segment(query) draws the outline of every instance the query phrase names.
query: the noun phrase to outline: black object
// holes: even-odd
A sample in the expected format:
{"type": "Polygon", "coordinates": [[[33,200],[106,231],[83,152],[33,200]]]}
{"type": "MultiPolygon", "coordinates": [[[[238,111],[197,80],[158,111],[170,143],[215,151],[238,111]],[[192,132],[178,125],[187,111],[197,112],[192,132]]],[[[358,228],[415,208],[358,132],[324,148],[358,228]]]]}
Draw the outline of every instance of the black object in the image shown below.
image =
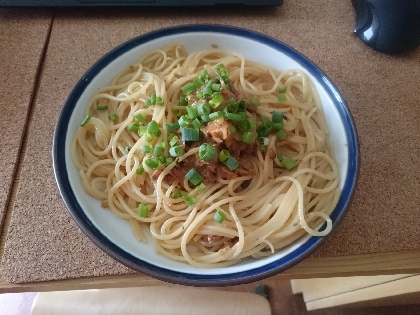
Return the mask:
{"type": "Polygon", "coordinates": [[[284,0],[0,0],[0,7],[5,6],[32,6],[51,7],[74,6],[78,7],[87,6],[110,6],[114,7],[131,6],[180,6],[184,7],[189,6],[202,6],[225,5],[229,5],[234,6],[238,5],[253,6],[281,6],[284,0]]]}
{"type": "Polygon", "coordinates": [[[384,53],[392,55],[410,51],[420,46],[420,0],[351,0],[355,11],[356,19],[355,33],[362,41],[375,50],[384,53]]]}

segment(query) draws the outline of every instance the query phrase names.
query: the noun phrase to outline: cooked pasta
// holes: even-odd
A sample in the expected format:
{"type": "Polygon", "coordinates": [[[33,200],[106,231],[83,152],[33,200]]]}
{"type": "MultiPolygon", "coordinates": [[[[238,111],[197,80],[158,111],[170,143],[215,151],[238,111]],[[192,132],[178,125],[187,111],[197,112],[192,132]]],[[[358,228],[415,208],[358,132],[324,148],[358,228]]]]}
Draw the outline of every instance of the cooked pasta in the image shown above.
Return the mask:
{"type": "Polygon", "coordinates": [[[259,258],[269,256],[307,234],[321,236],[330,232],[332,224],[329,216],[337,204],[340,194],[338,169],[329,144],[328,133],[321,105],[315,88],[303,72],[293,69],[282,72],[246,59],[238,53],[224,51],[216,48],[190,53],[180,44],[171,44],[159,50],[151,51],[114,78],[110,85],[99,89],[86,106],[86,118],[77,131],[72,142],[72,159],[79,172],[84,190],[121,218],[128,220],[135,236],[140,242],[146,242],[148,233],[154,242],[157,252],[174,260],[186,262],[197,267],[222,267],[234,264],[246,258],[259,258]],[[318,230],[325,221],[326,229],[318,230]]]}

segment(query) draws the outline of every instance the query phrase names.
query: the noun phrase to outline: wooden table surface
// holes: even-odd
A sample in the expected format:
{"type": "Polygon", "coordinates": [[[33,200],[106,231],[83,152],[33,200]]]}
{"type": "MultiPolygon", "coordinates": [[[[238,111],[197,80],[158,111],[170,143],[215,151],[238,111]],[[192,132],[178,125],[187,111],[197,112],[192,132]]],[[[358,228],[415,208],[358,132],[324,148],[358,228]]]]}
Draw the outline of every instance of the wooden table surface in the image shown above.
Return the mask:
{"type": "Polygon", "coordinates": [[[389,56],[378,53],[363,45],[352,33],[354,17],[350,1],[328,1],[302,0],[286,1],[280,8],[252,9],[224,9],[223,13],[208,9],[26,9],[0,8],[0,72],[3,78],[0,88],[0,105],[4,112],[0,124],[3,135],[0,148],[0,245],[1,263],[0,292],[40,291],[154,285],[161,282],[136,273],[115,261],[93,245],[74,223],[62,203],[52,172],[51,147],[55,122],[63,103],[73,86],[93,62],[114,47],[134,37],[162,27],[192,23],[216,23],[244,27],[263,33],[282,41],[301,52],[320,67],[332,80],[342,93],[351,111],[358,130],[361,150],[361,170],[358,188],[351,207],[341,225],[322,247],[306,260],[274,277],[280,279],[288,279],[363,275],[420,273],[420,197],[420,177],[418,169],[420,162],[420,92],[420,50],[399,56],[389,56]]]}

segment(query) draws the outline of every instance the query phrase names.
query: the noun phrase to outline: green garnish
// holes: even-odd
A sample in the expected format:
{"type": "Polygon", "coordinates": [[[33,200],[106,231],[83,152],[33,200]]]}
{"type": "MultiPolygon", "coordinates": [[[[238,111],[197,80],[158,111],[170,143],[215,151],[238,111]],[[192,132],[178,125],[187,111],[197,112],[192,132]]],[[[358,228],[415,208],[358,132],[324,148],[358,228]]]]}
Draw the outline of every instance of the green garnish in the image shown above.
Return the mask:
{"type": "Polygon", "coordinates": [[[86,116],[82,123],[81,122],[80,126],[83,127],[90,121],[91,117],[89,116],[90,115],[86,116]]]}

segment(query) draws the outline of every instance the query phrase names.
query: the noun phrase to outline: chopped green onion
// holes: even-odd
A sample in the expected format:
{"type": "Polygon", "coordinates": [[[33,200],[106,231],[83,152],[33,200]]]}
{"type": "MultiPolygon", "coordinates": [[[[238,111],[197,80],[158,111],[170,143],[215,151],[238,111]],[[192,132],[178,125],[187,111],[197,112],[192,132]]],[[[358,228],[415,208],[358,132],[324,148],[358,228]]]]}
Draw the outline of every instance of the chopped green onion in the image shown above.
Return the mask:
{"type": "Polygon", "coordinates": [[[223,223],[226,218],[226,214],[219,208],[215,213],[213,218],[214,218],[215,221],[221,224],[222,223],[223,223]]]}
{"type": "Polygon", "coordinates": [[[237,123],[237,127],[240,131],[245,132],[250,131],[252,126],[252,125],[249,119],[245,118],[237,123]]]}
{"type": "Polygon", "coordinates": [[[210,120],[210,119],[209,115],[204,115],[200,116],[200,117],[203,122],[209,122],[210,120]]]}
{"type": "Polygon", "coordinates": [[[174,159],[173,161],[173,158],[170,157],[166,158],[165,165],[166,166],[167,166],[173,163],[174,159]]]}
{"type": "Polygon", "coordinates": [[[240,102],[239,100],[238,106],[238,110],[236,111],[241,112],[246,112],[246,102],[242,100],[240,102]]]}
{"type": "Polygon", "coordinates": [[[178,145],[180,140],[179,140],[178,136],[174,136],[174,138],[173,136],[169,142],[170,146],[172,147],[176,145],[178,145]]]}
{"type": "Polygon", "coordinates": [[[204,144],[200,145],[198,153],[200,159],[205,161],[209,161],[213,159],[216,155],[216,148],[212,145],[208,143],[202,143],[204,144]]]}
{"type": "Polygon", "coordinates": [[[138,130],[138,135],[141,136],[145,135],[147,131],[147,126],[140,126],[138,130]]]}
{"type": "Polygon", "coordinates": [[[108,117],[111,121],[113,121],[117,119],[118,117],[119,116],[115,113],[111,113],[113,114],[109,114],[108,117]]]}
{"type": "Polygon", "coordinates": [[[276,134],[276,138],[281,141],[285,139],[286,137],[286,133],[282,130],[278,131],[276,134]]]}
{"type": "Polygon", "coordinates": [[[261,104],[260,100],[258,99],[260,98],[255,98],[257,97],[251,99],[251,104],[255,106],[260,106],[261,104]]]}
{"type": "Polygon", "coordinates": [[[204,177],[200,172],[193,168],[189,170],[185,176],[186,179],[194,185],[199,185],[204,178],[204,177]]]}
{"type": "Polygon", "coordinates": [[[262,144],[260,144],[260,151],[263,151],[264,152],[266,148],[266,145],[262,144]]]}
{"type": "Polygon", "coordinates": [[[165,126],[168,132],[175,132],[180,129],[180,124],[177,122],[176,122],[172,124],[165,124],[165,126]]]}
{"type": "Polygon", "coordinates": [[[193,106],[190,106],[190,105],[186,107],[188,115],[188,117],[192,120],[193,120],[198,117],[198,115],[197,108],[193,106]]]}
{"type": "Polygon", "coordinates": [[[279,93],[285,93],[287,90],[287,86],[283,86],[279,88],[279,93]]]}
{"type": "Polygon", "coordinates": [[[277,111],[273,111],[272,114],[272,119],[273,123],[282,123],[284,118],[284,114],[281,112],[277,111]]]}
{"type": "Polygon", "coordinates": [[[278,98],[278,101],[283,102],[287,101],[287,99],[285,95],[283,94],[279,94],[277,98],[278,98]]]}
{"type": "Polygon", "coordinates": [[[206,115],[210,114],[211,110],[210,104],[204,103],[202,104],[197,105],[197,114],[200,116],[206,115]]]}
{"type": "Polygon", "coordinates": [[[144,218],[148,216],[148,205],[144,203],[140,203],[142,204],[139,204],[138,208],[138,212],[139,216],[144,218]]]}
{"type": "Polygon", "coordinates": [[[262,117],[261,121],[263,126],[264,126],[269,130],[273,129],[272,128],[272,123],[269,118],[265,117],[262,117]]]}
{"type": "Polygon", "coordinates": [[[146,117],[140,113],[134,116],[139,122],[144,122],[146,119],[146,117]]]}
{"type": "Polygon", "coordinates": [[[272,129],[276,130],[278,131],[283,129],[283,123],[273,123],[272,125],[272,129]]]}
{"type": "Polygon", "coordinates": [[[140,164],[136,169],[136,174],[141,175],[145,172],[145,170],[142,164],[140,164]]]}
{"type": "Polygon", "coordinates": [[[213,92],[212,87],[213,82],[209,81],[203,89],[203,96],[211,96],[213,92]]]}
{"type": "Polygon", "coordinates": [[[177,145],[172,147],[169,150],[169,154],[173,157],[178,157],[183,155],[184,154],[184,150],[181,146],[177,145]]]}
{"type": "Polygon", "coordinates": [[[192,81],[192,83],[195,87],[197,89],[203,86],[205,82],[200,78],[199,77],[197,78],[192,81]]]}
{"type": "Polygon", "coordinates": [[[281,153],[279,153],[278,152],[277,157],[280,162],[283,160],[283,157],[281,153]]]}
{"type": "Polygon", "coordinates": [[[224,65],[225,64],[220,64],[216,66],[216,70],[219,71],[215,73],[218,73],[219,79],[222,79],[223,81],[227,81],[229,77],[227,70],[224,65]]]}
{"type": "Polygon", "coordinates": [[[140,147],[141,152],[145,154],[150,153],[153,151],[153,146],[151,144],[147,144],[140,147]]]}
{"type": "Polygon", "coordinates": [[[183,128],[188,127],[188,126],[190,123],[189,117],[188,115],[185,115],[181,116],[178,120],[178,124],[183,128]]]}
{"type": "Polygon", "coordinates": [[[131,132],[137,132],[140,126],[137,122],[131,122],[128,127],[128,130],[131,132]]]}
{"type": "Polygon", "coordinates": [[[229,156],[224,162],[225,165],[232,171],[236,169],[239,165],[239,163],[233,156],[229,156]]]}
{"type": "Polygon", "coordinates": [[[230,152],[226,149],[224,149],[220,151],[218,156],[219,160],[219,161],[224,162],[230,157],[230,152]]]}
{"type": "Polygon", "coordinates": [[[198,129],[190,128],[182,128],[181,131],[181,137],[182,141],[199,141],[200,135],[200,133],[198,129]]]}
{"type": "Polygon", "coordinates": [[[213,83],[211,86],[212,91],[217,92],[219,92],[221,87],[221,85],[217,83],[213,83]]]}
{"type": "Polygon", "coordinates": [[[288,157],[284,157],[281,162],[284,167],[288,170],[289,170],[293,169],[296,165],[295,161],[292,158],[288,157]]]}
{"type": "Polygon", "coordinates": [[[160,161],[160,164],[165,164],[166,158],[166,156],[162,155],[159,156],[155,158],[160,161]]]}
{"type": "Polygon", "coordinates": [[[198,93],[197,91],[196,96],[198,99],[203,99],[204,97],[203,93],[199,92],[198,93]]]}
{"type": "Polygon", "coordinates": [[[89,116],[90,115],[86,116],[82,123],[81,122],[80,126],[83,127],[90,121],[91,117],[89,116]]]}
{"type": "Polygon", "coordinates": [[[154,136],[159,136],[161,132],[159,128],[159,124],[154,120],[152,120],[152,121],[148,123],[147,128],[147,133],[154,136]]]}
{"type": "Polygon", "coordinates": [[[205,184],[201,183],[193,190],[197,193],[197,194],[201,192],[207,188],[205,184]]]}
{"type": "Polygon", "coordinates": [[[182,197],[182,194],[181,190],[177,189],[175,189],[171,192],[170,197],[171,198],[176,199],[182,197]]]}
{"type": "Polygon", "coordinates": [[[164,105],[164,101],[163,101],[162,97],[156,97],[156,104],[160,106],[163,106],[164,105]]]}
{"type": "Polygon", "coordinates": [[[108,109],[108,106],[106,105],[98,105],[96,109],[100,111],[103,111],[108,109]]]}
{"type": "Polygon", "coordinates": [[[231,124],[229,124],[229,128],[232,134],[235,134],[237,131],[235,126],[231,124]]]}
{"type": "Polygon", "coordinates": [[[202,80],[206,82],[210,79],[210,76],[207,70],[205,69],[201,71],[200,72],[198,77],[202,80]]]}
{"type": "Polygon", "coordinates": [[[192,206],[196,204],[196,199],[192,196],[188,195],[184,195],[183,198],[183,199],[188,206],[192,206]]]}
{"type": "Polygon", "coordinates": [[[238,109],[239,106],[236,100],[235,99],[231,99],[227,101],[227,103],[226,108],[228,112],[235,113],[239,110],[238,109]]]}
{"type": "Polygon", "coordinates": [[[159,167],[161,163],[159,159],[153,158],[151,158],[144,161],[144,163],[150,168],[154,170],[158,168],[159,167]]]}
{"type": "Polygon", "coordinates": [[[192,93],[196,88],[194,84],[190,82],[191,83],[188,83],[181,88],[182,92],[186,95],[188,95],[192,93]]]}
{"type": "Polygon", "coordinates": [[[213,108],[217,108],[224,100],[223,96],[218,92],[216,92],[212,94],[212,98],[209,102],[209,105],[213,108]]]}
{"type": "Polygon", "coordinates": [[[164,148],[161,146],[156,145],[153,149],[153,154],[157,156],[162,155],[164,152],[164,148]]]}
{"type": "Polygon", "coordinates": [[[151,99],[146,99],[144,102],[145,107],[148,107],[152,105],[151,99]]]}
{"type": "Polygon", "coordinates": [[[254,134],[250,132],[244,132],[242,135],[242,139],[241,137],[242,142],[248,143],[249,144],[253,142],[254,138],[254,134]]]}
{"type": "Polygon", "coordinates": [[[230,120],[236,121],[240,121],[242,120],[242,116],[238,114],[228,112],[228,113],[225,114],[225,117],[230,120]]]}
{"type": "Polygon", "coordinates": [[[178,103],[179,106],[186,106],[188,105],[188,101],[186,97],[185,96],[181,96],[178,103]]]}
{"type": "Polygon", "coordinates": [[[128,154],[129,152],[132,148],[131,146],[126,146],[124,149],[125,154],[128,154]]]}
{"type": "Polygon", "coordinates": [[[265,126],[263,125],[261,125],[256,128],[257,135],[258,133],[258,137],[267,137],[269,133],[270,130],[265,126]]]}
{"type": "Polygon", "coordinates": [[[192,126],[196,129],[200,129],[201,125],[201,123],[197,118],[192,121],[192,126]]]}
{"type": "Polygon", "coordinates": [[[209,116],[210,120],[215,120],[219,118],[222,118],[223,116],[223,112],[221,111],[215,111],[217,112],[210,113],[209,116]]]}

